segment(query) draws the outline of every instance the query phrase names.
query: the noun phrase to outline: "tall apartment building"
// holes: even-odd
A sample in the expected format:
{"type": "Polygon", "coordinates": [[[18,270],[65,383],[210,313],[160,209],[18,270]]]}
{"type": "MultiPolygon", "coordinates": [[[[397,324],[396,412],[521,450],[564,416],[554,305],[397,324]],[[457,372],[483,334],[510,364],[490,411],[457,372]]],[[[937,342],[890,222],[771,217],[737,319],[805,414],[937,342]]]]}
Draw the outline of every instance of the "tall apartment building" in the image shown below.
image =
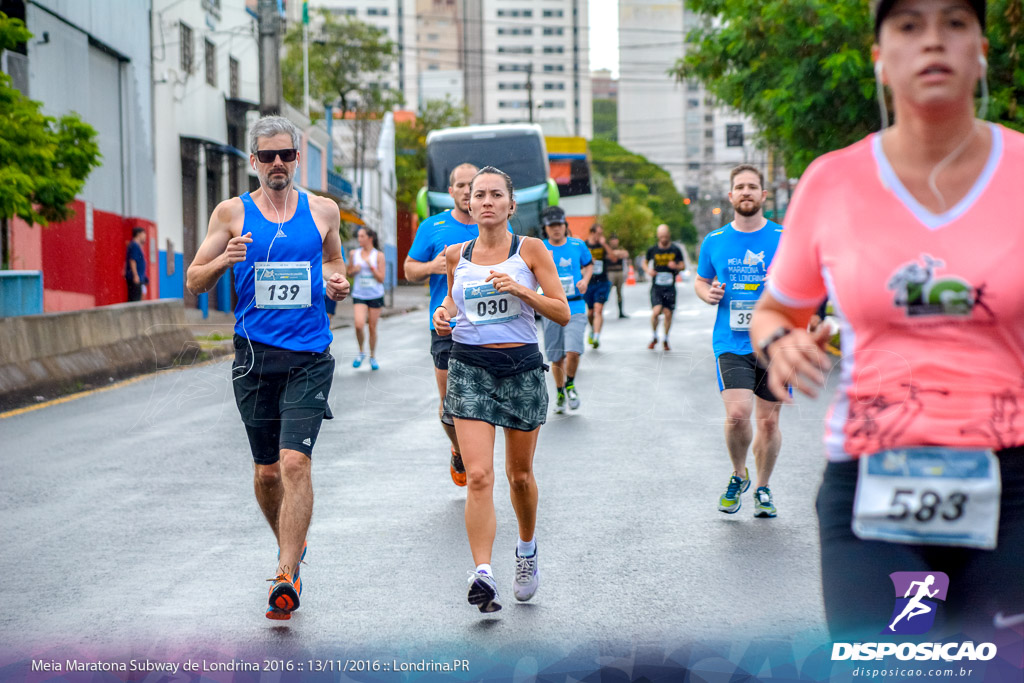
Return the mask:
{"type": "Polygon", "coordinates": [[[588,0],[461,0],[465,70],[465,102],[470,110],[472,123],[493,123],[533,121],[541,124],[547,134],[592,137],[592,123],[589,55],[588,0]]]}
{"type": "Polygon", "coordinates": [[[753,145],[753,123],[744,116],[720,105],[697,80],[678,83],[665,72],[685,54],[687,33],[707,19],[686,9],[684,0],[619,0],[620,73],[618,97],[618,140],[625,147],[668,169],[679,191],[696,203],[699,228],[717,227],[718,216],[732,215],[725,200],[731,168],[740,163],[753,163],[764,170],[766,154],[753,145]],[[713,219],[709,218],[712,205],[724,209],[713,219]],[[708,213],[709,225],[700,225],[704,208],[708,213]]]}
{"type": "MultiPolygon", "coordinates": [[[[415,109],[419,101],[416,55],[416,28],[417,0],[308,0],[310,14],[323,7],[339,17],[352,17],[384,30],[388,38],[397,45],[397,57],[388,77],[380,80],[382,86],[395,88],[403,94],[406,108],[415,109]]],[[[302,1],[287,2],[286,15],[289,26],[300,23],[302,18],[302,1]]]]}
{"type": "Polygon", "coordinates": [[[461,0],[417,0],[416,53],[419,83],[420,105],[429,100],[446,99],[458,104],[464,102],[464,54],[462,49],[463,31],[460,10],[461,0]]]}

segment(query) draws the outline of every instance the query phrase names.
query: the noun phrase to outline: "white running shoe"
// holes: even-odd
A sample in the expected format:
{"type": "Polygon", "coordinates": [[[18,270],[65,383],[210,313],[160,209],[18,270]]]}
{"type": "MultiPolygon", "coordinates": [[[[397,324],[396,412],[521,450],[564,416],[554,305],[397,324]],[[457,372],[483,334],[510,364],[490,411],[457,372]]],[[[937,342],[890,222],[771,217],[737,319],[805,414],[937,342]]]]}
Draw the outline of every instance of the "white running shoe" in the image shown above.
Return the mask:
{"type": "Polygon", "coordinates": [[[528,601],[534,596],[539,586],[538,553],[535,548],[534,554],[527,557],[521,557],[516,550],[516,567],[513,591],[516,599],[523,602],[528,601]]]}
{"type": "Polygon", "coordinates": [[[495,582],[493,577],[483,572],[469,571],[469,586],[467,598],[469,603],[478,607],[480,612],[487,613],[499,611],[502,607],[495,582]]]}

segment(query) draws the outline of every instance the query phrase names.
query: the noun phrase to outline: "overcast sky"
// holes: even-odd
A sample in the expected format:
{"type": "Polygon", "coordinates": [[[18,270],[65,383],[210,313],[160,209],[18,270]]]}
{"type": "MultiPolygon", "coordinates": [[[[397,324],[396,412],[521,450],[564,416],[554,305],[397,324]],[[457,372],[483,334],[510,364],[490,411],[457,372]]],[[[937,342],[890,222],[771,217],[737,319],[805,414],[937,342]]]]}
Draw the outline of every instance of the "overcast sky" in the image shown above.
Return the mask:
{"type": "Polygon", "coordinates": [[[590,52],[590,62],[591,70],[606,68],[611,70],[613,77],[618,77],[619,52],[618,47],[618,0],[589,0],[590,52]]]}

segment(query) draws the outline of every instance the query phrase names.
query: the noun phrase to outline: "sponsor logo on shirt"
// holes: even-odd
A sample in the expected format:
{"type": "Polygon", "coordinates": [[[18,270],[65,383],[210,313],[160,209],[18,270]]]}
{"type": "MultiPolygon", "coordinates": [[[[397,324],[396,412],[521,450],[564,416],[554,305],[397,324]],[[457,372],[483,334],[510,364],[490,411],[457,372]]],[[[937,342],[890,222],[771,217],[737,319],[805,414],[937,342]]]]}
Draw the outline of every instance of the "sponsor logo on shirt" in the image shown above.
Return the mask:
{"type": "Polygon", "coordinates": [[[980,301],[982,288],[976,288],[962,278],[952,275],[937,277],[935,271],[946,266],[943,260],[937,259],[926,253],[922,253],[920,260],[903,264],[891,275],[886,288],[894,292],[894,304],[898,307],[906,309],[908,316],[969,316],[976,306],[980,305],[987,309],[980,301]]]}

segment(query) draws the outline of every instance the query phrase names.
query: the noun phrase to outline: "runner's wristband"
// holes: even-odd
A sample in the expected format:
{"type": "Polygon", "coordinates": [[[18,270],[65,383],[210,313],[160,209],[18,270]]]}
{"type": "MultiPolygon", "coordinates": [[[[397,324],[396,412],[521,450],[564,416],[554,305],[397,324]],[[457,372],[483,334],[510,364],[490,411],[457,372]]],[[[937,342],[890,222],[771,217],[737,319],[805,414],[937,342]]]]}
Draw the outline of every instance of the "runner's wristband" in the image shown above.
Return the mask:
{"type": "Polygon", "coordinates": [[[760,342],[757,347],[757,355],[763,362],[767,363],[770,359],[768,354],[768,350],[770,346],[783,338],[792,332],[794,328],[789,328],[782,326],[775,330],[771,335],[760,342]]]}

